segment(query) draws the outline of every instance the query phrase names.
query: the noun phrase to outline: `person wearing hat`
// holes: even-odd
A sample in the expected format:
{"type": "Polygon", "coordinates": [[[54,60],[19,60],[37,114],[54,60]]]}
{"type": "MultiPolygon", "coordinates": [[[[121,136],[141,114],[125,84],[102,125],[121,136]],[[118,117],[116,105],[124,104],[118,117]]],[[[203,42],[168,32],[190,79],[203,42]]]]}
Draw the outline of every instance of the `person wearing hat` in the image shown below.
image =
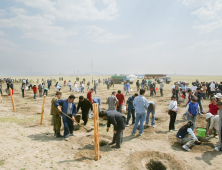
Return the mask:
{"type": "Polygon", "coordinates": [[[217,102],[220,101],[221,101],[222,97],[222,94],[221,93],[217,93],[217,94],[213,96],[216,98],[217,102]]]}
{"type": "MultiPolygon", "coordinates": [[[[214,129],[217,131],[219,130],[219,124],[218,126],[219,119],[219,115],[212,115],[211,113],[207,113],[206,116],[206,121],[211,123],[210,124],[210,125],[208,129],[210,130],[207,131],[207,135],[209,136],[213,128],[214,129]]],[[[215,136],[215,138],[218,138],[218,136],[215,136]]]]}
{"type": "Polygon", "coordinates": [[[200,141],[199,141],[193,132],[192,128],[194,124],[193,123],[192,121],[188,121],[188,123],[183,126],[179,129],[177,134],[176,137],[177,137],[177,141],[181,144],[182,144],[182,148],[186,150],[186,151],[190,151],[190,148],[195,145],[195,142],[200,143],[202,142],[200,141]],[[192,137],[188,137],[189,133],[192,137]]]}
{"type": "Polygon", "coordinates": [[[58,137],[62,137],[60,133],[61,123],[61,114],[57,108],[56,109],[55,103],[56,101],[61,99],[62,94],[63,93],[58,91],[57,90],[56,95],[51,101],[51,111],[50,115],[52,115],[51,125],[54,125],[54,129],[53,127],[54,132],[54,136],[58,137]]]}
{"type": "Polygon", "coordinates": [[[74,95],[70,95],[68,99],[64,99],[58,100],[55,102],[55,105],[59,111],[59,112],[63,112],[62,114],[62,116],[64,128],[64,137],[67,142],[69,139],[69,135],[71,136],[75,136],[74,131],[74,116],[76,115],[77,111],[76,105],[75,105],[74,101],[75,97],[74,95]],[[73,120],[69,119],[65,114],[67,114],[68,116],[72,118],[72,119],[73,120]],[[59,107],[62,106],[62,109],[59,107]]]}
{"type": "Polygon", "coordinates": [[[84,125],[85,127],[88,121],[89,116],[92,116],[88,114],[92,113],[91,112],[90,109],[93,110],[93,108],[92,104],[88,99],[83,97],[84,96],[80,96],[79,98],[79,102],[77,108],[77,114],[78,114],[80,107],[82,111],[82,120],[84,121],[84,125]]]}
{"type": "Polygon", "coordinates": [[[177,98],[174,94],[172,97],[172,101],[171,101],[169,106],[168,109],[168,113],[170,116],[169,131],[172,132],[173,132],[173,130],[177,131],[177,129],[175,129],[175,122],[178,110],[177,103],[177,98]]]}
{"type": "Polygon", "coordinates": [[[116,92],[114,91],[111,93],[113,94],[108,97],[106,102],[109,106],[108,105],[108,110],[116,110],[116,107],[114,106],[118,105],[119,102],[117,98],[116,97],[116,92]]]}
{"type": "Polygon", "coordinates": [[[192,130],[196,129],[195,128],[195,124],[198,110],[199,110],[199,103],[198,105],[197,100],[196,98],[192,98],[191,101],[192,102],[189,102],[186,108],[186,113],[187,111],[188,115],[187,119],[192,121],[193,123],[192,130]]]}

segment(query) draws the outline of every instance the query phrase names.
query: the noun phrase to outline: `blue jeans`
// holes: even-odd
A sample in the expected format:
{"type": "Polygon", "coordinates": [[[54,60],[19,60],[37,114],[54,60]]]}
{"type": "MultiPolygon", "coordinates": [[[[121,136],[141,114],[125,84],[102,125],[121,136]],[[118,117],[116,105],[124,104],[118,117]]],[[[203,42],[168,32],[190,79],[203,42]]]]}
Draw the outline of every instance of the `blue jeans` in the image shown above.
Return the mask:
{"type": "Polygon", "coordinates": [[[133,134],[135,134],[138,126],[139,120],[140,122],[140,129],[139,133],[142,134],[143,132],[144,127],[145,115],[147,114],[138,114],[137,112],[136,116],[136,120],[133,128],[133,134]]]}
{"type": "Polygon", "coordinates": [[[128,125],[129,123],[130,117],[131,119],[131,113],[132,115],[132,124],[136,123],[135,122],[135,109],[130,109],[128,108],[127,122],[126,124],[128,125]]]}
{"type": "Polygon", "coordinates": [[[197,101],[199,105],[200,108],[198,112],[201,113],[199,112],[203,112],[203,110],[201,100],[199,101],[197,101]]]}
{"type": "MultiPolygon", "coordinates": [[[[72,120],[68,118],[63,114],[62,113],[62,117],[64,128],[64,137],[67,138],[69,137],[69,133],[73,133],[74,129],[74,124],[72,120]]],[[[72,117],[72,115],[68,115],[71,117],[72,117]]]]}
{"type": "MultiPolygon", "coordinates": [[[[153,108],[149,109],[148,107],[147,111],[146,122],[146,124],[149,124],[149,117],[150,113],[153,114],[153,108]]],[[[151,123],[152,126],[155,125],[155,111],[154,113],[154,117],[152,117],[152,125],[151,123]]],[[[155,108],[156,110],[156,107],[155,108]]]]}
{"type": "Polygon", "coordinates": [[[94,86],[94,90],[95,94],[97,94],[97,90],[96,92],[97,89],[97,86],[94,86]]]}
{"type": "Polygon", "coordinates": [[[36,99],[36,97],[37,93],[34,93],[34,99],[36,99]]]}
{"type": "Polygon", "coordinates": [[[192,130],[196,129],[195,128],[195,126],[196,118],[198,116],[192,116],[192,117],[188,114],[187,118],[189,122],[190,119],[193,123],[192,130]]]}
{"type": "Polygon", "coordinates": [[[206,93],[203,93],[203,98],[205,101],[206,97],[206,93]]]}
{"type": "Polygon", "coordinates": [[[126,96],[128,92],[130,96],[130,91],[126,89],[126,96]]]}

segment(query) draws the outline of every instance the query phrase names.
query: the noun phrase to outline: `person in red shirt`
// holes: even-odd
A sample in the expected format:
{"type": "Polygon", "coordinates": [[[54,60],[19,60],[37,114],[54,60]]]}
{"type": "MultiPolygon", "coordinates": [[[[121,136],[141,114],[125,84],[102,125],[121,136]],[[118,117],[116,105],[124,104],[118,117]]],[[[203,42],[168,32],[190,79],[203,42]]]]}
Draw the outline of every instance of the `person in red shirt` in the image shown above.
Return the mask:
{"type": "Polygon", "coordinates": [[[92,87],[91,89],[87,94],[87,99],[93,104],[92,94],[94,90],[92,87]]]}
{"type": "Polygon", "coordinates": [[[32,87],[34,94],[34,99],[36,99],[37,91],[37,87],[35,83],[33,87],[33,89],[32,87]]]}
{"type": "MultiPolygon", "coordinates": [[[[219,114],[219,110],[220,110],[217,105],[217,101],[216,98],[212,97],[211,99],[211,103],[209,105],[209,111],[205,112],[206,113],[210,113],[215,116],[215,115],[219,114]]],[[[212,119],[207,119],[207,128],[206,128],[208,132],[208,130],[209,128],[211,123],[210,120],[212,119]]],[[[216,130],[217,129],[213,128],[214,136],[215,137],[217,137],[216,130]]]]}
{"type": "Polygon", "coordinates": [[[122,113],[122,108],[125,103],[125,98],[124,93],[123,95],[119,89],[117,95],[116,93],[116,98],[117,98],[119,102],[117,106],[117,111],[121,113],[122,113]]]}

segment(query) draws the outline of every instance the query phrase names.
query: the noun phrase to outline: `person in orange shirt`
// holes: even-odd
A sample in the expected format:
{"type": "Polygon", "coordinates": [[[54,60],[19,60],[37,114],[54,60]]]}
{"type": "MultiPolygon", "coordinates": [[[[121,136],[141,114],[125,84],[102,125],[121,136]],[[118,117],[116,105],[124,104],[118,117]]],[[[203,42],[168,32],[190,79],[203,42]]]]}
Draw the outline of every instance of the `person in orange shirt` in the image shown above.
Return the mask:
{"type": "Polygon", "coordinates": [[[33,89],[32,87],[34,94],[34,99],[36,99],[37,91],[37,87],[35,83],[33,87],[33,89]]]}

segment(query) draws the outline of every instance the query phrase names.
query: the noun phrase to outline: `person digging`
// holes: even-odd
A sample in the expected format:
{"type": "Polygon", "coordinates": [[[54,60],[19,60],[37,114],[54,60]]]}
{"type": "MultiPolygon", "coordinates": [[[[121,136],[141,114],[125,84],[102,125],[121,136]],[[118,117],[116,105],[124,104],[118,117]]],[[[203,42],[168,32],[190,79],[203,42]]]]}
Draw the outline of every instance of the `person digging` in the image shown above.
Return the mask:
{"type": "Polygon", "coordinates": [[[197,144],[201,144],[201,141],[199,141],[193,132],[192,127],[194,125],[192,121],[188,121],[188,123],[180,128],[176,136],[177,137],[177,141],[181,144],[182,144],[182,148],[186,150],[186,151],[190,151],[190,148],[195,145],[195,141],[197,144]],[[188,135],[189,134],[193,137],[188,137],[188,135]]]}
{"type": "Polygon", "coordinates": [[[120,113],[115,110],[111,110],[109,111],[102,111],[99,113],[99,117],[103,117],[103,118],[107,117],[107,127],[106,131],[109,132],[110,125],[113,124],[114,128],[114,133],[112,142],[107,145],[112,145],[116,143],[116,145],[110,147],[117,149],[119,149],[121,146],[123,139],[123,131],[125,128],[125,121],[126,119],[124,115],[120,113]]]}

